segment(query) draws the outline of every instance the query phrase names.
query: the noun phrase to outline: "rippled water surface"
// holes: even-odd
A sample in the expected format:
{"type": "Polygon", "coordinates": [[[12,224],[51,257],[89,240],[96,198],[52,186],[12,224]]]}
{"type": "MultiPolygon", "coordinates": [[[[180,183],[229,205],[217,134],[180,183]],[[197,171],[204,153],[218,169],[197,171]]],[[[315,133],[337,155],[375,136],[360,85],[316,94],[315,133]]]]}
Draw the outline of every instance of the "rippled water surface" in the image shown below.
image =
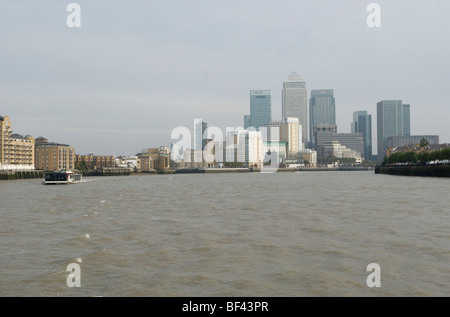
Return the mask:
{"type": "Polygon", "coordinates": [[[306,172],[268,174],[251,173],[160,175],[85,178],[86,182],[73,185],[43,186],[39,180],[0,181],[0,296],[301,296],[450,296],[449,179],[376,175],[371,172],[306,172]],[[378,263],[381,268],[381,288],[369,288],[366,284],[368,263],[378,263]],[[67,287],[67,265],[78,262],[81,269],[81,288],[67,287]]]}

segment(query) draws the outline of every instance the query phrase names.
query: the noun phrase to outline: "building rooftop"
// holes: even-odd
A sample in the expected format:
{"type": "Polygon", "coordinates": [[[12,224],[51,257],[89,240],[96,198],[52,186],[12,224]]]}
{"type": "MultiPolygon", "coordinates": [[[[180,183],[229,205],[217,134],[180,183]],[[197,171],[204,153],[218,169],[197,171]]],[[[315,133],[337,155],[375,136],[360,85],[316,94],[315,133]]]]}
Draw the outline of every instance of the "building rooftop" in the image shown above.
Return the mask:
{"type": "Polygon", "coordinates": [[[305,81],[297,72],[293,71],[288,77],[285,81],[286,82],[303,82],[305,81]]]}
{"type": "Polygon", "coordinates": [[[26,138],[19,134],[13,133],[15,134],[11,134],[11,138],[16,139],[26,139],[26,138]]]}
{"type": "Polygon", "coordinates": [[[46,146],[44,147],[59,146],[70,147],[70,145],[66,144],[62,144],[53,142],[50,142],[46,143],[40,143],[35,145],[39,147],[46,146]]]}

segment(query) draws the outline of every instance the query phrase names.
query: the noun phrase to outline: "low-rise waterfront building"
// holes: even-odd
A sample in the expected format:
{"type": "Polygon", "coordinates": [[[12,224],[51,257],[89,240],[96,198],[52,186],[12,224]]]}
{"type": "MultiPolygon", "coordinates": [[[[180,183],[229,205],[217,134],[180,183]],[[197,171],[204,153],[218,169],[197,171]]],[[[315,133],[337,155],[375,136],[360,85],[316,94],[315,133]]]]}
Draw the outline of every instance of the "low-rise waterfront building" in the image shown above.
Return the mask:
{"type": "Polygon", "coordinates": [[[35,140],[35,150],[36,158],[35,163],[37,169],[41,169],[45,171],[63,170],[73,170],[75,167],[75,149],[69,145],[52,142],[48,142],[48,139],[40,137],[35,140]]]}
{"type": "Polygon", "coordinates": [[[138,169],[143,172],[147,172],[155,170],[165,170],[170,169],[170,149],[166,146],[162,146],[158,148],[151,148],[145,149],[140,153],[136,154],[136,157],[140,162],[138,169]]]}
{"type": "Polygon", "coordinates": [[[339,159],[342,158],[353,158],[355,159],[355,163],[359,164],[362,163],[363,159],[362,154],[358,152],[352,150],[343,145],[340,144],[339,141],[329,141],[325,143],[324,148],[324,157],[335,157],[339,159]]]}
{"type": "Polygon", "coordinates": [[[401,146],[397,146],[391,147],[386,150],[386,157],[388,158],[393,154],[397,152],[413,152],[417,154],[424,152],[428,152],[439,151],[448,148],[450,148],[450,144],[446,143],[442,143],[444,144],[433,144],[422,146],[419,144],[412,144],[401,146]]]}
{"type": "MultiPolygon", "coordinates": [[[[286,154],[287,142],[283,141],[264,141],[263,144],[263,153],[269,157],[274,154],[278,156],[278,164],[284,164],[286,159],[286,154]]],[[[264,162],[267,163],[268,159],[264,159],[264,162]]]]}
{"type": "Polygon", "coordinates": [[[88,170],[95,169],[98,167],[116,167],[116,158],[113,156],[99,156],[95,155],[91,154],[85,155],[76,155],[75,158],[75,166],[81,166],[81,164],[85,164],[85,165],[88,170]]]}
{"type": "Polygon", "coordinates": [[[0,169],[15,169],[13,170],[23,169],[27,170],[34,169],[35,165],[35,142],[34,138],[28,135],[25,137],[19,134],[13,134],[11,128],[11,123],[8,116],[0,116],[0,169]]]}
{"type": "Polygon", "coordinates": [[[309,149],[305,149],[303,150],[302,150],[298,153],[303,157],[301,158],[305,161],[305,165],[307,161],[310,167],[317,167],[317,151],[316,151],[309,149]]]}

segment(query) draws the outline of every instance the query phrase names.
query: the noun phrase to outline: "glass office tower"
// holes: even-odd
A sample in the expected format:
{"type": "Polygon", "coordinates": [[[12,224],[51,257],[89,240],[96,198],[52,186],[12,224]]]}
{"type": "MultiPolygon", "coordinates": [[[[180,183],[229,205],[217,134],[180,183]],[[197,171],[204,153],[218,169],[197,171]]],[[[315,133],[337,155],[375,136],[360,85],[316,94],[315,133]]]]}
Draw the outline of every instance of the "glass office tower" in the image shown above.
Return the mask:
{"type": "Polygon", "coordinates": [[[393,136],[406,136],[410,135],[410,104],[402,104],[402,100],[384,100],[377,103],[377,124],[378,160],[380,161],[384,160],[385,152],[388,146],[388,137],[393,136]]]}
{"type": "Polygon", "coordinates": [[[272,92],[269,90],[250,90],[250,125],[254,127],[257,131],[261,125],[271,124],[270,123],[272,119],[271,114],[271,102],[272,92]]]}
{"type": "Polygon", "coordinates": [[[318,90],[312,90],[309,104],[310,106],[309,115],[310,113],[310,139],[312,149],[316,149],[313,134],[314,126],[318,124],[336,124],[336,118],[335,99],[333,95],[333,90],[329,89],[322,89],[318,90]]]}
{"type": "Polygon", "coordinates": [[[371,115],[366,112],[368,111],[357,111],[353,113],[353,121],[351,125],[351,133],[362,133],[364,142],[364,160],[372,160],[372,119],[371,115]]]}
{"type": "Polygon", "coordinates": [[[305,80],[301,77],[294,70],[289,76],[283,83],[282,98],[282,118],[294,118],[294,117],[299,119],[299,123],[302,127],[302,141],[303,145],[307,145],[309,138],[308,118],[307,103],[307,93],[306,84],[305,80]]]}

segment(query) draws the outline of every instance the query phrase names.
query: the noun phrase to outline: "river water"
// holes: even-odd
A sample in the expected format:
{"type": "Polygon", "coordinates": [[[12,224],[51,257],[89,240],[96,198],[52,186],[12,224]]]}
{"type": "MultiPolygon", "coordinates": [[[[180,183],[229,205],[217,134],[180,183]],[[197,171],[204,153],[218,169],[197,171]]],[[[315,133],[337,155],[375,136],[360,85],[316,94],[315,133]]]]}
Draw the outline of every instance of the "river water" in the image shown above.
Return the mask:
{"type": "Polygon", "coordinates": [[[375,175],[372,171],[342,172],[187,174],[165,175],[136,175],[117,177],[89,177],[83,183],[71,185],[44,186],[39,179],[0,181],[0,296],[144,296],[148,297],[177,296],[267,296],[271,297],[336,296],[450,296],[450,233],[449,179],[375,175]],[[369,274],[366,267],[371,263],[379,263],[381,287],[368,287],[366,281],[369,274]],[[68,267],[72,262],[79,265],[81,287],[67,287],[68,267]]]}

